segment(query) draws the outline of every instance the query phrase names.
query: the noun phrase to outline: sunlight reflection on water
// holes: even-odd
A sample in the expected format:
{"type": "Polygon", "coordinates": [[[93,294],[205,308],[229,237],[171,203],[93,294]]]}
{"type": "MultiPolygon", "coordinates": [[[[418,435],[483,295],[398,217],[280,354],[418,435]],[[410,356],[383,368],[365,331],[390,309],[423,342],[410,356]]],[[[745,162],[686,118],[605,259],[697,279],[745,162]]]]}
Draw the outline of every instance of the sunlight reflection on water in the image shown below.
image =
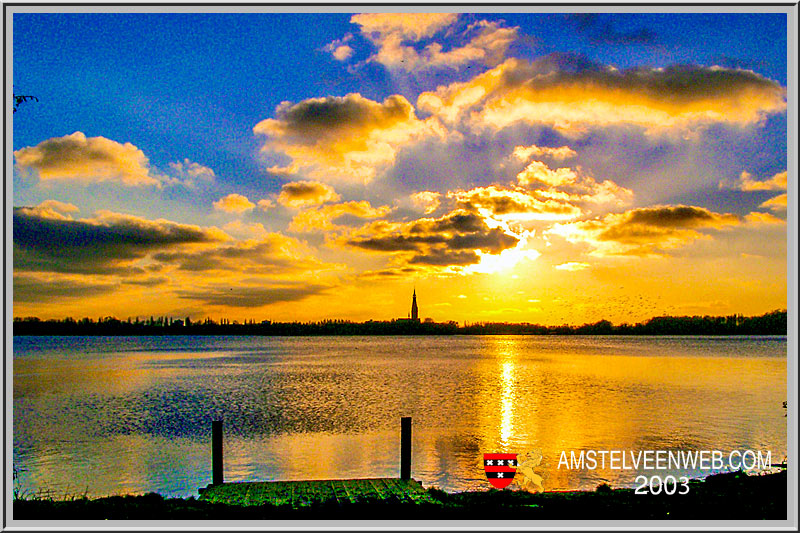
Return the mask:
{"type": "Polygon", "coordinates": [[[557,469],[559,453],[564,450],[754,449],[771,450],[776,463],[786,454],[786,421],[781,404],[786,398],[786,338],[496,337],[338,337],[320,338],[204,337],[82,338],[14,337],[14,464],[25,487],[96,495],[151,491],[185,496],[210,483],[210,425],[215,417],[225,420],[225,476],[229,481],[390,476],[398,476],[399,417],[413,416],[413,476],[426,484],[450,490],[487,489],[482,460],[483,452],[523,452],[536,448],[545,453],[546,489],[592,488],[602,481],[630,485],[636,473],[605,470],[592,472],[557,469]]]}

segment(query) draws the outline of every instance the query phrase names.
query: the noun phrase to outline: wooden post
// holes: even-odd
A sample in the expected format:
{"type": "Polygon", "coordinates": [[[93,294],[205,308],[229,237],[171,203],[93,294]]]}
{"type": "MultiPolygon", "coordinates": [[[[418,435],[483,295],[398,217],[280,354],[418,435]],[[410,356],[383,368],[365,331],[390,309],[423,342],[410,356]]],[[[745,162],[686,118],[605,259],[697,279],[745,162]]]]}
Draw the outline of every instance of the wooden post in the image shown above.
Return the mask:
{"type": "Polygon", "coordinates": [[[214,420],[212,423],[212,485],[223,484],[223,443],[222,420],[214,420]]]}
{"type": "Polygon", "coordinates": [[[411,480],[411,417],[401,417],[401,455],[400,478],[403,480],[411,480]]]}

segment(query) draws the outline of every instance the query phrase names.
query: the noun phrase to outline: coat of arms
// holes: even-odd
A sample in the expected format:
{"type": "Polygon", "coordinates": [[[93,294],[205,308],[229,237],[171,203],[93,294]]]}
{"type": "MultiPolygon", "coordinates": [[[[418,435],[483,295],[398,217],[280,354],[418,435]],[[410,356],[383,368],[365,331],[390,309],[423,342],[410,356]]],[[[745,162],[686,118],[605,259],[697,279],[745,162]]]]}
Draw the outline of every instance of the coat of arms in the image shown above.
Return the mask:
{"type": "Polygon", "coordinates": [[[496,488],[501,489],[511,484],[515,476],[517,463],[517,453],[484,453],[484,468],[488,481],[496,488]]]}

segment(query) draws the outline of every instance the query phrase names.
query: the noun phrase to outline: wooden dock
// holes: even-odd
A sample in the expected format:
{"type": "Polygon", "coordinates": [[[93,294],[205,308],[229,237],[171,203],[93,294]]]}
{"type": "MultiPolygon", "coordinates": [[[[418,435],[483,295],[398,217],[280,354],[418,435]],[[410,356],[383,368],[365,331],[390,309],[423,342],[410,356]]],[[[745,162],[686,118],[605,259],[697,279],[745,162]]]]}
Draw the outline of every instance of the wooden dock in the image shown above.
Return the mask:
{"type": "Polygon", "coordinates": [[[306,507],[324,502],[342,505],[368,501],[393,502],[419,504],[435,502],[418,481],[411,479],[405,480],[393,478],[296,481],[244,482],[225,483],[213,485],[201,490],[198,500],[231,505],[250,506],[265,505],[289,505],[295,509],[306,507]]]}
{"type": "Polygon", "coordinates": [[[278,506],[288,505],[295,509],[322,503],[344,505],[369,501],[374,502],[415,504],[436,503],[418,481],[411,479],[411,417],[401,417],[400,478],[380,478],[292,481],[242,482],[224,483],[223,436],[223,425],[221,420],[212,420],[212,484],[200,490],[199,501],[245,506],[273,505],[278,506]]]}

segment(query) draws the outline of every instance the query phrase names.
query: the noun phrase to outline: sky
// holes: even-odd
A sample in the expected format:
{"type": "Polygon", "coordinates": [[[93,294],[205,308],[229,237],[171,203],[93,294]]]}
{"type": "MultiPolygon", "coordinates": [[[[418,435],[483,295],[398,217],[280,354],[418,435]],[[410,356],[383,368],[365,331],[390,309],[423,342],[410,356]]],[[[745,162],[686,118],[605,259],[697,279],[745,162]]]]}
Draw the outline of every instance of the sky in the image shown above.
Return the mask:
{"type": "Polygon", "coordinates": [[[421,318],[475,322],[506,321],[546,324],[635,323],[659,315],[755,315],[787,307],[787,17],[785,13],[286,13],[15,13],[12,20],[14,92],[39,98],[21,104],[13,116],[13,315],[52,318],[165,316],[259,321],[384,320],[409,316],[412,291],[416,291],[421,318]]]}

